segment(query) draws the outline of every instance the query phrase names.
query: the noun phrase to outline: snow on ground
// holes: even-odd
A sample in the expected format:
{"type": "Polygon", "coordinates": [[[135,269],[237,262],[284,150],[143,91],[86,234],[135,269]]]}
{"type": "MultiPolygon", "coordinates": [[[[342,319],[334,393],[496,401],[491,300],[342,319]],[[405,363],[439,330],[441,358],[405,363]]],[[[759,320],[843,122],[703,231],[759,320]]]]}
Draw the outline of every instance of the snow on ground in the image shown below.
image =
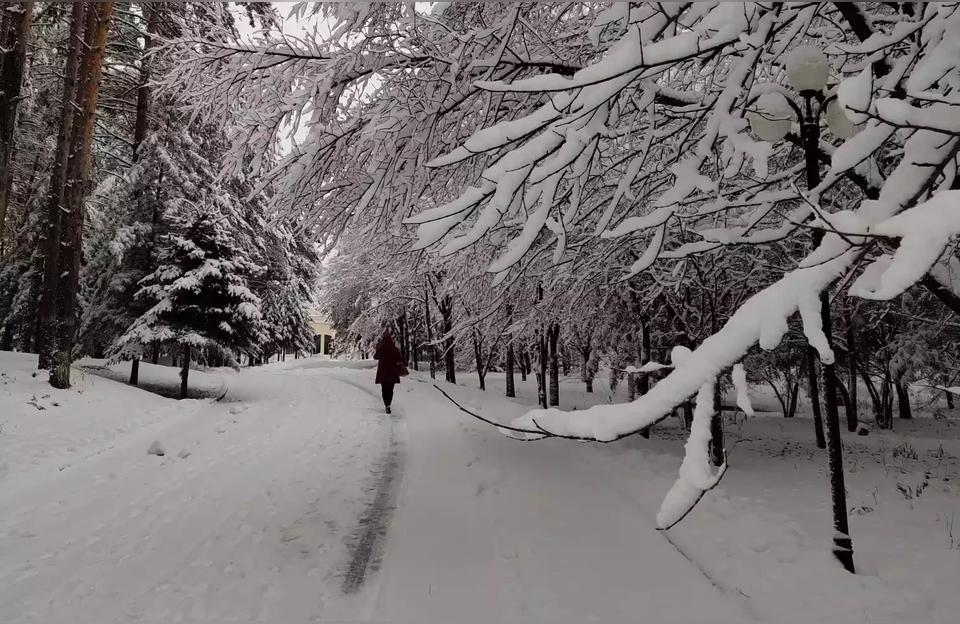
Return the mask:
{"type": "MultiPolygon", "coordinates": [[[[812,422],[803,403],[797,417],[789,420],[771,412],[779,406],[763,387],[754,393],[754,405],[770,412],[751,418],[727,413],[725,426],[731,465],[723,481],[670,536],[715,576],[746,592],[762,611],[796,613],[797,621],[954,622],[960,606],[955,580],[960,572],[960,527],[953,520],[960,517],[960,411],[954,411],[948,419],[918,418],[908,421],[895,419],[893,432],[874,429],[866,438],[842,431],[849,517],[859,575],[853,581],[830,560],[829,549],[833,532],[826,452],[815,447],[812,422]]],[[[676,476],[686,435],[674,418],[655,426],[650,441],[636,436],[603,447],[589,459],[610,471],[610,484],[647,507],[645,514],[652,515],[676,476]]],[[[604,375],[595,380],[596,393],[586,394],[582,382],[571,378],[561,380],[561,407],[579,410],[592,404],[627,400],[624,383],[611,395],[604,375]]],[[[536,382],[518,383],[519,402],[536,404],[536,382]]],[[[505,385],[502,373],[487,377],[489,391],[501,394],[505,385]]],[[[466,374],[461,383],[476,387],[476,379],[466,374]]],[[[784,614],[777,621],[794,621],[784,614]]],[[[486,401],[473,401],[474,408],[486,401]]]]}
{"type": "Polygon", "coordinates": [[[378,476],[375,458],[387,450],[388,430],[371,395],[308,371],[269,372],[247,371],[231,379],[231,393],[225,401],[172,401],[101,378],[82,377],[74,390],[56,392],[30,374],[35,358],[0,353],[0,368],[9,380],[0,394],[0,451],[7,465],[0,487],[0,622],[103,624],[107,622],[309,622],[338,593],[367,492],[378,476]],[[163,458],[146,453],[156,439],[166,448],[163,458]],[[26,404],[34,396],[48,395],[42,411],[26,404]]]}
{"type": "MultiPolygon", "coordinates": [[[[844,573],[829,556],[830,517],[824,453],[815,448],[809,418],[729,416],[727,430],[732,465],[724,480],[683,523],[666,534],[653,530],[655,513],[679,466],[683,433],[673,418],[657,426],[650,441],[635,436],[609,445],[552,440],[525,443],[505,438],[447,402],[423,373],[406,378],[398,389],[394,419],[382,415],[370,363],[344,363],[315,358],[274,363],[255,370],[208,372],[210,385],[223,380],[229,389],[224,400],[173,401],[96,376],[82,376],[75,390],[56,391],[32,376],[33,357],[0,353],[0,451],[4,468],[0,473],[0,621],[13,623],[374,621],[381,622],[804,622],[954,622],[960,601],[956,588],[960,549],[951,546],[947,520],[960,510],[958,420],[896,422],[897,430],[844,439],[857,577],[844,573]],[[163,457],[146,454],[155,439],[165,447],[163,457]]],[[[469,374],[456,387],[437,381],[461,404],[506,423],[536,401],[533,380],[521,384],[517,402],[502,397],[503,376],[493,374],[483,394],[469,374]]],[[[569,409],[617,399],[598,378],[598,392],[587,396],[575,380],[564,380],[561,400],[569,409]]],[[[161,378],[170,372],[144,365],[146,378],[161,378]]]]}
{"type": "MultiPolygon", "coordinates": [[[[192,367],[188,375],[188,398],[219,398],[227,391],[228,380],[234,372],[229,369],[215,369],[197,370],[192,367]]],[[[138,387],[173,398],[179,398],[180,380],[180,368],[166,366],[155,366],[143,363],[140,365],[138,387]]],[[[83,373],[103,377],[124,383],[129,381],[131,365],[129,362],[109,364],[103,359],[85,358],[79,362],[78,366],[83,373]]]]}

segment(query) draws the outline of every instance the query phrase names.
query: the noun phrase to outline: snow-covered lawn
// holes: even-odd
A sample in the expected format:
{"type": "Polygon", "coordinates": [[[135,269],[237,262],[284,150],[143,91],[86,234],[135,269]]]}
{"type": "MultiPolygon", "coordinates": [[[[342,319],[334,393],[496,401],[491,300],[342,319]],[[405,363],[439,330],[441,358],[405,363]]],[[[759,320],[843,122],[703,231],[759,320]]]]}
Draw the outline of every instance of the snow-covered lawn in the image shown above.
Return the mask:
{"type": "MultiPolygon", "coordinates": [[[[674,540],[715,576],[750,595],[751,603],[768,613],[777,608],[796,613],[797,621],[856,622],[869,615],[869,622],[954,622],[960,607],[956,583],[960,570],[960,472],[960,409],[941,420],[925,417],[895,421],[893,431],[872,430],[866,438],[842,431],[849,516],[859,575],[851,581],[828,557],[832,528],[826,450],[816,449],[812,421],[803,403],[796,418],[784,419],[767,388],[758,388],[753,404],[764,411],[753,418],[727,413],[725,428],[731,466],[722,482],[681,525],[669,532],[674,540]]],[[[610,483],[645,506],[645,514],[651,518],[676,475],[686,435],[675,419],[669,419],[655,427],[650,441],[636,436],[610,445],[585,445],[599,450],[589,456],[592,463],[602,462],[610,472],[610,483]]],[[[623,383],[611,394],[604,375],[595,379],[595,393],[586,394],[583,383],[573,378],[561,379],[561,407],[579,410],[595,404],[626,401],[626,389],[623,383]]],[[[536,383],[517,381],[518,402],[536,404],[536,383]]],[[[486,379],[488,391],[502,396],[505,385],[503,374],[492,374],[486,379]]],[[[477,410],[490,401],[477,392],[463,403],[477,410]]],[[[476,388],[475,375],[464,374],[461,384],[476,388]]]]}
{"type": "Polygon", "coordinates": [[[371,394],[308,372],[248,371],[227,376],[232,393],[222,402],[202,400],[173,401],[99,377],[83,376],[73,391],[56,391],[30,375],[36,358],[2,353],[0,360],[5,382],[0,391],[0,451],[5,467],[0,487],[0,622],[101,624],[107,622],[308,622],[331,596],[339,595],[343,563],[348,560],[368,489],[376,480],[376,458],[387,450],[388,429],[371,394]],[[166,455],[147,454],[154,441],[159,441],[166,455]],[[43,411],[29,404],[35,395],[43,411]]]}
{"type": "MultiPolygon", "coordinates": [[[[424,373],[414,374],[398,388],[395,419],[382,415],[369,364],[290,359],[253,370],[196,372],[197,383],[226,383],[225,399],[176,401],[88,374],[71,391],[55,391],[32,374],[33,357],[0,352],[0,622],[279,622],[350,621],[407,622],[773,622],[956,622],[960,549],[950,543],[949,520],[960,511],[958,419],[897,421],[897,430],[844,439],[857,577],[842,572],[828,553],[832,533],[824,454],[815,447],[809,418],[729,416],[727,431],[732,466],[723,481],[682,524],[666,533],[653,530],[657,505],[676,476],[684,435],[673,418],[657,426],[650,441],[635,436],[609,445],[552,440],[519,443],[464,414],[438,392],[424,373]],[[146,453],[155,440],[165,448],[163,457],[146,453]]],[[[522,385],[518,402],[502,397],[502,375],[490,375],[486,394],[475,389],[475,377],[464,373],[460,386],[437,383],[464,405],[502,423],[522,414],[535,399],[532,380],[522,385]]],[[[574,380],[564,381],[561,401],[570,408],[611,400],[602,382],[591,396],[574,380]]],[[[145,378],[160,380],[171,372],[144,365],[145,378]]]]}

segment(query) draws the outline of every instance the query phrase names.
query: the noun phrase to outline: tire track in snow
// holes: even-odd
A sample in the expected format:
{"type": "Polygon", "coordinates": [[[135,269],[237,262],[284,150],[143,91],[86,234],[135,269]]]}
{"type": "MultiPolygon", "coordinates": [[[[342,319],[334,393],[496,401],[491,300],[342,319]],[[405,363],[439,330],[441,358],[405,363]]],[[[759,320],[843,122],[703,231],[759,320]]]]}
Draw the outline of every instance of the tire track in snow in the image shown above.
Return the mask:
{"type": "MultiPolygon", "coordinates": [[[[374,495],[358,519],[358,525],[348,545],[349,559],[341,588],[342,594],[357,594],[363,586],[369,572],[378,570],[382,560],[384,547],[393,514],[403,466],[403,454],[397,433],[397,426],[401,419],[402,412],[395,409],[390,417],[389,441],[386,451],[377,465],[375,472],[377,479],[374,489],[374,495]]],[[[336,375],[329,375],[333,379],[360,389],[379,401],[380,397],[366,387],[355,382],[336,375]]]]}

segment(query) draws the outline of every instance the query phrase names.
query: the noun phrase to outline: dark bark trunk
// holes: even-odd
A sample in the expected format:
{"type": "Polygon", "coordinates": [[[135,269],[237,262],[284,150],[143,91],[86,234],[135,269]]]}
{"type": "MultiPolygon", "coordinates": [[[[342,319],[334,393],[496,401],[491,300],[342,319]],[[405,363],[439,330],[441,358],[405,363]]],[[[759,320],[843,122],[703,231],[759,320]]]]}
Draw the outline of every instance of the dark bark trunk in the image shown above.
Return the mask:
{"type": "Polygon", "coordinates": [[[520,362],[521,376],[521,381],[525,382],[530,371],[531,365],[529,354],[526,348],[524,348],[521,354],[520,362]]]}
{"type": "MultiPolygon", "coordinates": [[[[641,367],[651,361],[651,341],[649,324],[644,320],[641,327],[641,348],[640,361],[641,367]]],[[[637,393],[641,396],[645,395],[649,390],[649,374],[642,373],[638,381],[638,386],[637,393]]]]}
{"type": "MultiPolygon", "coordinates": [[[[79,317],[79,277],[82,254],[82,234],[85,215],[84,201],[90,184],[93,133],[102,67],[114,2],[108,1],[92,3],[87,13],[84,39],[86,48],[80,70],[81,86],[78,92],[80,105],[71,129],[71,146],[73,150],[68,159],[63,195],[65,211],[61,241],[60,264],[57,299],[58,306],[57,349],[65,358],[73,357],[76,342],[79,317]]],[[[67,372],[67,379],[50,380],[57,387],[70,387],[69,367],[59,367],[55,370],[67,372]]]]}
{"type": "Polygon", "coordinates": [[[800,384],[797,382],[792,386],[791,391],[791,395],[788,410],[788,417],[793,417],[795,416],[798,400],[800,384]]]}
{"type": "Polygon", "coordinates": [[[882,429],[890,429],[892,426],[892,381],[889,369],[886,369],[882,383],[880,406],[880,410],[876,418],[878,427],[882,429]]]}
{"type": "Polygon", "coordinates": [[[409,358],[409,338],[407,334],[407,328],[406,315],[404,312],[397,320],[401,357],[404,362],[407,362],[409,358]]]}
{"type": "Polygon", "coordinates": [[[719,377],[714,385],[713,402],[713,415],[711,421],[711,432],[710,455],[713,465],[719,467],[725,462],[725,449],[720,388],[719,377]]]}
{"type": "Polygon", "coordinates": [[[848,432],[853,432],[857,431],[858,425],[858,404],[856,351],[857,347],[857,333],[856,322],[852,317],[852,315],[848,315],[847,341],[848,357],[848,376],[847,389],[848,393],[845,402],[845,408],[848,432]]]}
{"type": "Polygon", "coordinates": [[[586,392],[591,393],[593,392],[593,372],[589,368],[589,363],[592,352],[592,348],[589,343],[580,348],[581,362],[581,377],[586,386],[586,392]]]}
{"type": "Polygon", "coordinates": [[[0,351],[11,351],[13,346],[13,326],[9,323],[4,326],[2,334],[0,334],[0,351]]]}
{"type": "Polygon", "coordinates": [[[144,40],[144,53],[141,59],[140,74],[137,92],[137,104],[134,131],[133,145],[134,163],[139,159],[139,148],[146,137],[149,127],[150,94],[149,83],[151,78],[150,65],[152,61],[149,55],[154,44],[154,36],[157,31],[160,7],[156,3],[142,2],[141,7],[147,18],[147,28],[144,40]]]}
{"type": "Polygon", "coordinates": [[[476,366],[479,383],[479,388],[483,391],[485,391],[485,373],[482,349],[482,342],[476,330],[474,330],[473,337],[473,343],[476,366]]]}
{"type": "MultiPolygon", "coordinates": [[[[837,383],[837,387],[840,397],[840,403],[842,403],[846,411],[848,409],[848,405],[851,400],[850,396],[845,384],[843,384],[838,378],[837,383]]],[[[850,430],[849,427],[849,422],[848,425],[848,430],[850,430]]],[[[857,431],[854,429],[850,431],[857,431]]]]}
{"type": "Polygon", "coordinates": [[[139,378],[139,372],[140,358],[134,358],[131,362],[131,367],[129,381],[129,385],[137,386],[139,378]]]}
{"type": "Polygon", "coordinates": [[[548,333],[549,357],[549,406],[559,406],[559,379],[558,342],[560,330],[559,324],[555,323],[549,326],[548,333]]]}
{"type": "Polygon", "coordinates": [[[946,400],[948,409],[954,409],[955,407],[953,393],[949,392],[945,392],[946,398],[946,400]]]}
{"type": "Polygon", "coordinates": [[[542,328],[538,333],[538,360],[536,374],[538,389],[538,402],[542,408],[548,409],[547,382],[546,378],[547,374],[547,349],[545,332],[542,328]]]}
{"type": "Polygon", "coordinates": [[[436,379],[436,351],[433,342],[432,324],[429,298],[429,294],[425,292],[425,297],[424,301],[425,305],[425,319],[427,339],[430,359],[430,366],[429,370],[431,379],[436,379]]]}
{"type": "Polygon", "coordinates": [[[64,201],[64,183],[70,146],[76,93],[77,73],[81,51],[84,19],[87,5],[77,1],[72,8],[71,28],[67,55],[65,63],[60,122],[56,147],[48,190],[45,231],[44,239],[41,244],[43,260],[43,281],[38,310],[38,329],[36,339],[39,369],[48,369],[52,367],[55,344],[57,313],[57,302],[60,262],[62,208],[64,201]]]}
{"type": "Polygon", "coordinates": [[[33,13],[33,2],[21,2],[18,6],[8,8],[4,13],[4,24],[0,31],[0,47],[3,51],[0,55],[0,241],[4,240],[7,210],[12,182],[12,169],[15,147],[15,135],[17,127],[17,109],[20,101],[33,13]]]}
{"type": "Polygon", "coordinates": [[[182,355],[181,378],[180,399],[186,399],[188,395],[188,380],[191,356],[191,350],[189,346],[184,346],[182,355]]]}
{"type": "Polygon", "coordinates": [[[905,383],[900,379],[896,382],[895,386],[898,402],[898,407],[899,417],[902,419],[912,419],[912,412],[909,399],[909,394],[905,383]]]}
{"type": "MultiPolygon", "coordinates": [[[[651,361],[651,343],[649,323],[646,318],[642,317],[641,322],[640,361],[641,367],[651,361]]],[[[636,393],[639,397],[645,395],[649,390],[649,373],[639,373],[636,393]]],[[[651,425],[642,429],[639,434],[645,438],[650,438],[651,425]]]]}
{"type": "Polygon", "coordinates": [[[560,361],[564,377],[569,376],[569,371],[570,367],[568,353],[566,346],[560,350],[560,361]]]}
{"type": "Polygon", "coordinates": [[[689,400],[683,403],[682,408],[684,428],[689,431],[692,425],[694,414],[693,406],[689,400]]]}
{"type": "Polygon", "coordinates": [[[866,367],[858,363],[857,366],[857,370],[866,387],[872,403],[875,416],[879,415],[882,410],[881,399],[880,395],[867,372],[866,367]]]}
{"type": "Polygon", "coordinates": [[[816,350],[812,347],[806,347],[806,359],[809,395],[812,407],[816,440],[816,444],[818,448],[822,449],[826,448],[826,444],[820,400],[819,386],[817,378],[816,362],[818,357],[816,350]]]}
{"type": "Polygon", "coordinates": [[[451,296],[445,295],[441,301],[440,308],[443,324],[445,353],[444,351],[446,380],[450,383],[456,383],[454,339],[452,335],[453,317],[453,301],[451,296]]]}
{"type": "Polygon", "coordinates": [[[507,347],[505,368],[506,380],[506,396],[512,398],[516,397],[515,382],[515,357],[514,346],[512,338],[507,347]]]}

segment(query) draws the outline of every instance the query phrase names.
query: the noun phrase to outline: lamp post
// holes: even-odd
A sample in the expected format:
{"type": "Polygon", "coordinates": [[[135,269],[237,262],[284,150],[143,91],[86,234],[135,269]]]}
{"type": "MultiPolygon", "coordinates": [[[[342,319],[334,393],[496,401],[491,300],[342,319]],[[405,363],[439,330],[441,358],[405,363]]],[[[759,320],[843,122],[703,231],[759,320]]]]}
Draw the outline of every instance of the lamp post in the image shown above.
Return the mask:
{"type": "MultiPolygon", "coordinates": [[[[827,58],[821,50],[811,46],[800,46],[792,51],[787,60],[786,71],[788,80],[803,100],[803,110],[781,93],[769,92],[762,95],[755,101],[762,112],[750,114],[751,128],[759,138],[773,143],[785,137],[791,126],[791,111],[795,115],[801,130],[801,143],[805,156],[807,188],[811,190],[820,184],[819,160],[820,116],[826,111],[826,121],[835,135],[845,138],[853,135],[858,129],[845,117],[834,96],[825,97],[823,91],[827,84],[829,69],[827,58]]],[[[824,363],[821,368],[828,437],[828,456],[835,535],[833,553],[847,571],[854,573],[852,540],[849,535],[838,411],[836,370],[833,363],[824,363]]],[[[822,325],[828,344],[833,347],[829,292],[825,289],[820,293],[822,325]]],[[[814,246],[820,245],[824,231],[817,230],[813,238],[814,246]]]]}

